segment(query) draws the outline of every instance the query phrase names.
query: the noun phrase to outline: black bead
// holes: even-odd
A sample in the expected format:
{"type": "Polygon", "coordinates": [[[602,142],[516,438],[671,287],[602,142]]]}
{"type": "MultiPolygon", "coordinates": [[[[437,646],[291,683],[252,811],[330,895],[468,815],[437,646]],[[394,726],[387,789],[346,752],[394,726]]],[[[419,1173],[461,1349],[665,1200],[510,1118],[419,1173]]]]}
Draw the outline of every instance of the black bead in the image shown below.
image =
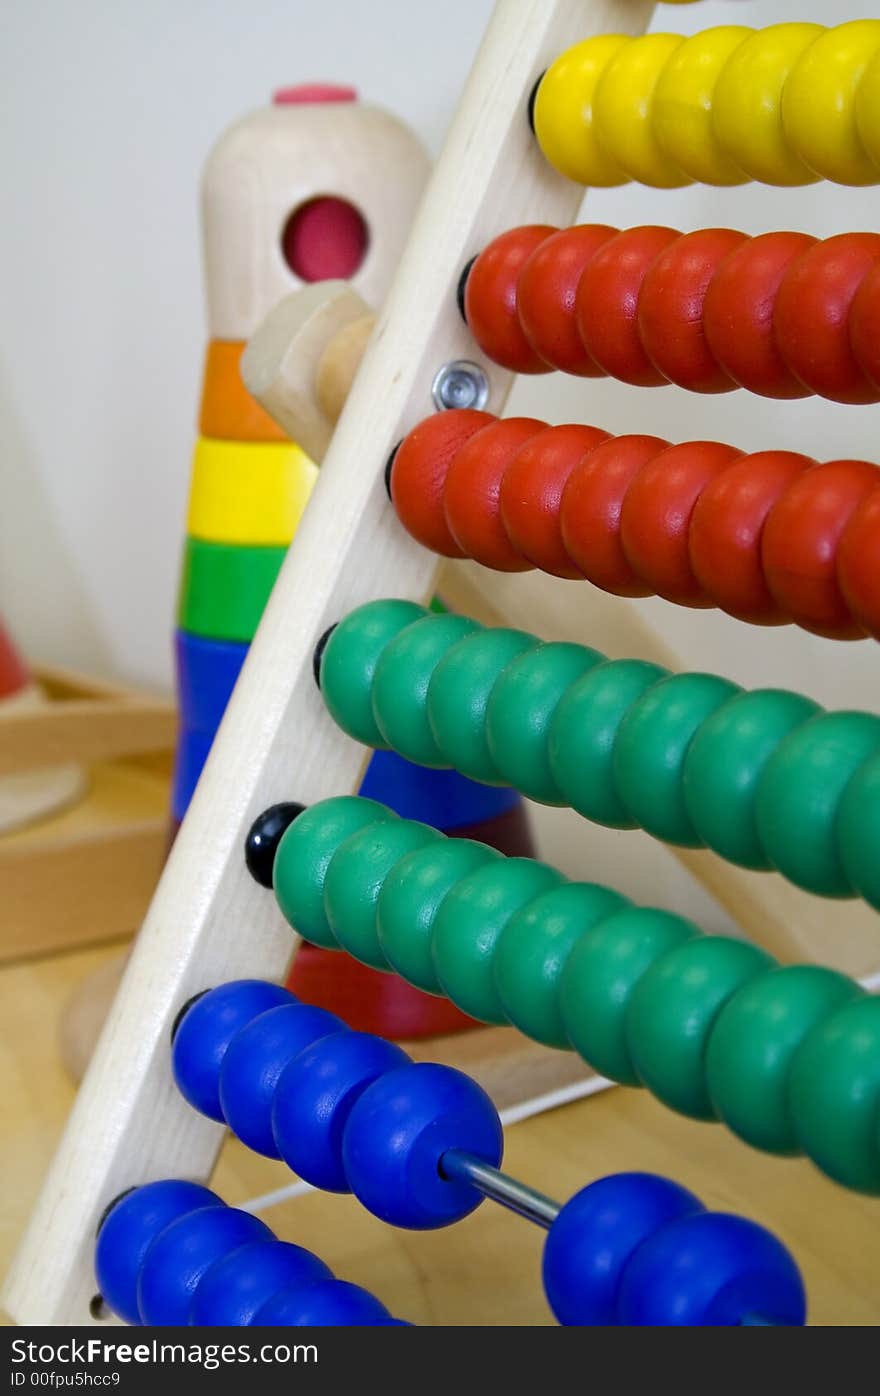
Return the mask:
{"type": "Polygon", "coordinates": [[[456,296],[458,308],[463,321],[467,324],[467,320],[465,306],[465,295],[466,287],[469,275],[477,258],[475,255],[466,264],[460,276],[457,287],[456,296]]]}
{"type": "Polygon", "coordinates": [[[99,1235],[105,1222],[113,1209],[126,1197],[136,1190],[133,1186],[126,1189],[111,1200],[103,1210],[99,1219],[96,1229],[96,1236],[99,1235]]]}
{"type": "Polygon", "coordinates": [[[336,628],[333,624],[324,632],[317,642],[313,655],[313,673],[316,684],[320,690],[320,676],[321,662],[325,648],[332,632],[336,628]]]}
{"type": "Polygon", "coordinates": [[[384,479],[385,487],[389,500],[392,500],[391,483],[391,478],[394,462],[402,442],[398,442],[393,448],[387,459],[384,471],[384,479]]]}
{"type": "Polygon", "coordinates": [[[546,70],[537,79],[530,93],[527,110],[528,122],[532,133],[536,134],[535,117],[535,107],[538,93],[542,80],[546,74],[546,70]]]}
{"type": "Polygon", "coordinates": [[[288,828],[304,809],[303,805],[293,802],[283,802],[269,807],[259,815],[250,828],[245,842],[245,862],[252,876],[261,886],[271,889],[274,860],[280,840],[288,828]]]}
{"type": "Polygon", "coordinates": [[[189,1009],[202,997],[209,991],[206,989],[190,997],[183,1005],[178,1012],[172,1024],[170,1036],[171,1043],[173,1044],[181,1024],[189,1009]]]}

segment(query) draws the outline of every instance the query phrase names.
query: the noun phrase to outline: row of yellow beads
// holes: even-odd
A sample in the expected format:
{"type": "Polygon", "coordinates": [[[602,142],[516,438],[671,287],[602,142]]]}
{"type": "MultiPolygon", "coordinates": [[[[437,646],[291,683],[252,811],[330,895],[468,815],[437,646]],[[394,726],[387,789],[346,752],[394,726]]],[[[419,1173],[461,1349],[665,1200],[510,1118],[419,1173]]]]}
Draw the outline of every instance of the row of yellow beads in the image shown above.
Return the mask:
{"type": "Polygon", "coordinates": [[[534,116],[537,139],[548,161],[561,172],[584,185],[613,187],[632,181],[659,188],[679,187],[695,181],[711,185],[737,185],[753,180],[780,186],[804,185],[822,179],[853,186],[880,183],[880,20],[858,20],[829,29],[814,23],[784,23],[757,30],[737,25],[714,27],[688,38],[661,32],[642,36],[600,35],[577,44],[554,61],[538,86],[534,116]]]}

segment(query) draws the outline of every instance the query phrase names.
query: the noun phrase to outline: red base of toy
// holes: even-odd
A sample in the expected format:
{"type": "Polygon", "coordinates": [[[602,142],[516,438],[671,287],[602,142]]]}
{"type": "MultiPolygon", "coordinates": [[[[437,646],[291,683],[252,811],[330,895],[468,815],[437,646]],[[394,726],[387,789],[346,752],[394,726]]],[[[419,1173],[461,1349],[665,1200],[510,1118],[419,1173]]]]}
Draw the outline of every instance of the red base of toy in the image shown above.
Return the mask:
{"type": "MultiPolygon", "coordinates": [[[[345,952],[326,950],[304,943],[296,955],[286,985],[301,1001],[325,1008],[335,1013],[354,1029],[398,1040],[428,1038],[462,1032],[481,1026],[443,998],[427,994],[408,985],[396,975],[375,970],[355,960],[345,952]]],[[[534,848],[523,806],[519,804],[508,813],[486,822],[456,829],[451,836],[476,839],[493,845],[509,856],[534,856],[534,848]]]]}
{"type": "Polygon", "coordinates": [[[446,1035],[480,1026],[444,998],[426,994],[410,986],[396,975],[375,970],[355,960],[345,952],[323,949],[304,943],[296,955],[286,986],[303,1002],[329,1009],[353,1029],[395,1039],[407,1039],[446,1035]]]}

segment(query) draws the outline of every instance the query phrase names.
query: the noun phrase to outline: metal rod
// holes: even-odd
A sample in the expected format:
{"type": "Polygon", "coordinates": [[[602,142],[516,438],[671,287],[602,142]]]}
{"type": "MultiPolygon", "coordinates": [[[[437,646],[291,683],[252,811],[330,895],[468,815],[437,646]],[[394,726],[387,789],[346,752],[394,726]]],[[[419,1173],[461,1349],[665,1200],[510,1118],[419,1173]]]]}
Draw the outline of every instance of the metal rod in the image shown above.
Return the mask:
{"type": "MultiPolygon", "coordinates": [[[[440,1159],[439,1172],[444,1179],[467,1183],[488,1198],[548,1231],[562,1209],[560,1204],[543,1194],[511,1177],[467,1151],[453,1148],[444,1152],[440,1159]]],[[[778,1326],[774,1321],[756,1313],[747,1315],[741,1320],[739,1326],[778,1326]]]]}
{"type": "Polygon", "coordinates": [[[549,1229],[561,1210],[560,1204],[505,1174],[491,1165],[464,1150],[450,1149],[443,1154],[440,1161],[440,1173],[446,1179],[466,1182],[485,1196],[541,1227],[549,1229]]]}

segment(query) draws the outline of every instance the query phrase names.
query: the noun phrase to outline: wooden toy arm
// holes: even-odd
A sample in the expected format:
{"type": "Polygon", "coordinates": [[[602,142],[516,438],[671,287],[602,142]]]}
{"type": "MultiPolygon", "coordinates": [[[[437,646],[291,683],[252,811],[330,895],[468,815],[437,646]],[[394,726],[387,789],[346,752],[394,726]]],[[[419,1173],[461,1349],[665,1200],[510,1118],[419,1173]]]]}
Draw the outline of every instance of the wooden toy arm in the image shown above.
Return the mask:
{"type": "Polygon", "coordinates": [[[323,459],[377,318],[359,295],[343,281],[324,281],[288,295],[267,316],[249,342],[241,361],[241,375],[250,393],[316,463],[323,459]]]}

